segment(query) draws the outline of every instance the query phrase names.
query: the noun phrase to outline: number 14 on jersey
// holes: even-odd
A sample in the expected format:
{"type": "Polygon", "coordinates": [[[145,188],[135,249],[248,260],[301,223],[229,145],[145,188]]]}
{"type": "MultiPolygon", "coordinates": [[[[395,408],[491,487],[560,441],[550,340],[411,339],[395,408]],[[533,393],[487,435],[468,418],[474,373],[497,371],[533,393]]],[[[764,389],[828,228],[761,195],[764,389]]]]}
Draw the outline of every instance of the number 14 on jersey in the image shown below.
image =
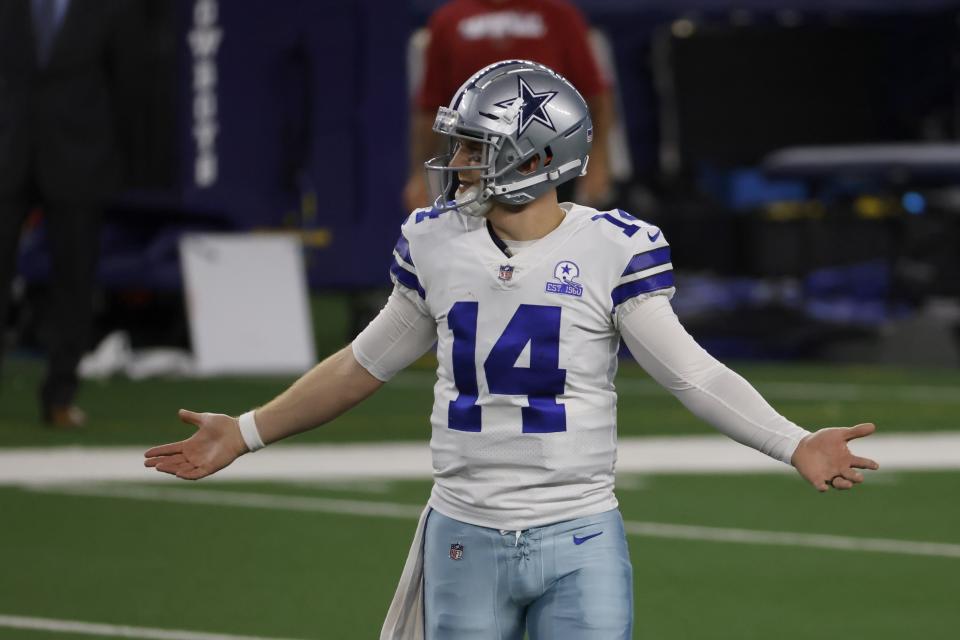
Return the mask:
{"type": "MultiPolygon", "coordinates": [[[[561,432],[566,430],[565,406],[556,402],[556,397],[564,393],[566,370],[559,368],[559,350],[561,307],[522,304],[517,309],[483,363],[484,374],[490,394],[527,395],[529,405],[521,409],[523,433],[540,433],[561,432]],[[530,367],[515,367],[519,357],[529,343],[530,367]]],[[[448,324],[453,335],[452,357],[454,381],[458,391],[458,397],[449,403],[448,427],[459,431],[480,432],[482,425],[482,407],[477,404],[479,394],[476,355],[479,303],[463,301],[454,304],[448,314],[448,324]]]]}

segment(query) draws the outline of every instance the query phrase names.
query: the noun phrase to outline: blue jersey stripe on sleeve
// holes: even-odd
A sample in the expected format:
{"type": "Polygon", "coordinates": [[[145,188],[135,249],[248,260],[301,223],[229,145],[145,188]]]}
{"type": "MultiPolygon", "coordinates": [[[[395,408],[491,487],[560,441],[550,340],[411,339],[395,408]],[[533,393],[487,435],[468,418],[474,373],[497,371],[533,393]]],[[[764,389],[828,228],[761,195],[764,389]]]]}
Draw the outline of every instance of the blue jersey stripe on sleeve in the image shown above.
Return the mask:
{"type": "Polygon", "coordinates": [[[674,286],[674,278],[672,269],[654,275],[629,282],[618,286],[612,290],[611,296],[615,307],[632,298],[645,293],[674,286]]]}
{"type": "Polygon", "coordinates": [[[657,266],[669,263],[671,261],[670,248],[666,246],[634,255],[623,272],[621,276],[622,277],[657,266]]]}
{"type": "Polygon", "coordinates": [[[409,289],[417,291],[421,298],[425,298],[425,291],[422,287],[417,276],[404,268],[394,258],[391,265],[390,272],[396,279],[399,283],[409,289]]]}
{"type": "Polygon", "coordinates": [[[395,250],[405,262],[412,266],[415,266],[410,253],[409,243],[403,234],[401,234],[395,246],[395,250]]]}

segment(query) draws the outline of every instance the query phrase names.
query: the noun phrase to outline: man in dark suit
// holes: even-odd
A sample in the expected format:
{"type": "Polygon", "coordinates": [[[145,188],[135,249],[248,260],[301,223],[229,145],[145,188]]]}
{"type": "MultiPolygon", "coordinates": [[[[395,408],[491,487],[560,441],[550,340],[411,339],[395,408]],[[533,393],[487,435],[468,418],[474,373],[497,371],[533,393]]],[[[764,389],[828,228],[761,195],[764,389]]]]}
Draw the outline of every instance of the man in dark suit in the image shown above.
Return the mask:
{"type": "Polygon", "coordinates": [[[49,424],[66,428],[82,426],[86,417],[73,402],[78,387],[77,366],[89,339],[103,203],[120,182],[120,163],[117,149],[116,88],[131,78],[138,27],[137,4],[132,0],[0,0],[0,324],[6,318],[21,226],[31,206],[42,205],[52,267],[50,302],[47,306],[45,340],[48,353],[48,369],[40,391],[41,413],[49,424]]]}

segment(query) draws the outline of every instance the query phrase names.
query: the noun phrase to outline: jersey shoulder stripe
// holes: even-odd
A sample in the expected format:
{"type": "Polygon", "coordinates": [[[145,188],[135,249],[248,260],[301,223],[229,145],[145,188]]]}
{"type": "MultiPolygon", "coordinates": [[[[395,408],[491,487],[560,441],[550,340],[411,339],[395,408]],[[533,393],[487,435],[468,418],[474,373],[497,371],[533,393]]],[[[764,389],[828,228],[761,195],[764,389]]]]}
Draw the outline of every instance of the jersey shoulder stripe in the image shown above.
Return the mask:
{"type": "Polygon", "coordinates": [[[397,284],[417,292],[421,298],[425,298],[425,291],[420,282],[412,256],[409,242],[402,230],[393,251],[392,262],[390,268],[391,279],[397,284]]]}
{"type": "Polygon", "coordinates": [[[410,266],[415,267],[410,250],[409,242],[402,231],[394,248],[394,254],[410,266]]]}
{"type": "Polygon", "coordinates": [[[674,287],[674,278],[672,269],[664,271],[630,281],[615,287],[611,293],[611,296],[614,308],[631,299],[640,295],[674,287]]]}
{"type": "Polygon", "coordinates": [[[651,249],[635,254],[630,260],[623,272],[621,278],[662,265],[671,263],[670,250],[669,246],[664,246],[655,249],[651,249]]]}
{"type": "Polygon", "coordinates": [[[615,211],[620,226],[625,227],[622,235],[618,235],[617,240],[621,249],[622,270],[611,291],[611,300],[615,309],[628,300],[654,292],[662,291],[670,296],[675,285],[670,247],[661,229],[633,216],[622,210],[615,211]]]}
{"type": "Polygon", "coordinates": [[[421,298],[425,298],[426,294],[425,290],[422,286],[416,273],[404,265],[394,256],[392,262],[390,269],[391,279],[396,283],[406,288],[417,292],[421,298]]]}

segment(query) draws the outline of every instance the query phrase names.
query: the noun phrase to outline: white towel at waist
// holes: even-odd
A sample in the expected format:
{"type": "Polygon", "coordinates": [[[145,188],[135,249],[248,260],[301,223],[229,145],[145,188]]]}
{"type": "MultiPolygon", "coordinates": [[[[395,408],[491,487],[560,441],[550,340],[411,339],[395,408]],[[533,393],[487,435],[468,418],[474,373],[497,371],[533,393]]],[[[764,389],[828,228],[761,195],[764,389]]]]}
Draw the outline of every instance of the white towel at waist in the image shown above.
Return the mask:
{"type": "Polygon", "coordinates": [[[429,506],[424,509],[419,519],[417,527],[397,589],[387,613],[380,635],[380,640],[424,640],[423,571],[423,539],[425,524],[430,510],[429,506]]]}

